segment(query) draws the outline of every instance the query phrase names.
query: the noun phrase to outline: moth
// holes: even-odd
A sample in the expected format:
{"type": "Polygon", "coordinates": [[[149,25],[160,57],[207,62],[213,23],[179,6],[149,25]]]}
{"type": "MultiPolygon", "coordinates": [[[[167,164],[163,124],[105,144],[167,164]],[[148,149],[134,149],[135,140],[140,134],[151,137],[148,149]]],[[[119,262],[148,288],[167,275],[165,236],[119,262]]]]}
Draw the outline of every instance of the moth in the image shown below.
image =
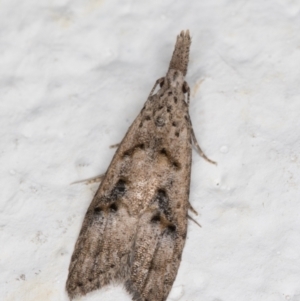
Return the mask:
{"type": "Polygon", "coordinates": [[[188,111],[189,107],[190,89],[184,78],[187,72],[191,40],[189,30],[181,32],[177,39],[167,75],[157,80],[144,106],[121,142],[86,213],[70,264],[66,288],[71,299],[85,294],[113,282],[122,282],[134,301],[162,301],[166,300],[177,274],[187,234],[188,208],[194,211],[189,201],[192,152],[192,144],[196,147],[200,155],[210,162],[215,163],[206,157],[197,143],[188,111]],[[158,85],[159,89],[155,92],[158,85]]]}

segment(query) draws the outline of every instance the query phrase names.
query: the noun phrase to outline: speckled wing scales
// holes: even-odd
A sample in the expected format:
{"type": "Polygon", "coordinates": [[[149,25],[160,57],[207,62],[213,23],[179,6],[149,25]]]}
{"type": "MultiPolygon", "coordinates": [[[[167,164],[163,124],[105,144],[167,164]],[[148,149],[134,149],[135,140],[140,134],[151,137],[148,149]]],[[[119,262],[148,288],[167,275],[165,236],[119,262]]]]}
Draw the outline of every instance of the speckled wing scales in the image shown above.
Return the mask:
{"type": "Polygon", "coordinates": [[[188,30],[178,36],[169,70],[166,76],[159,81],[161,87],[157,92],[149,97],[142,110],[129,129],[120,145],[86,214],[82,227],[71,261],[67,283],[67,290],[71,298],[88,293],[113,281],[123,282],[135,301],[165,301],[177,274],[186,237],[191,164],[192,131],[185,94],[186,83],[184,77],[187,69],[189,48],[191,42],[188,30]]]}
{"type": "Polygon", "coordinates": [[[191,161],[191,132],[188,120],[184,117],[188,114],[187,106],[183,99],[184,95],[178,95],[174,89],[168,87],[165,91],[161,90],[147,101],[139,119],[143,126],[136,130],[134,139],[143,145],[143,151],[149,160],[149,165],[142,164],[141,168],[145,170],[145,181],[147,185],[147,191],[143,210],[140,211],[140,215],[131,264],[131,271],[130,276],[126,283],[126,289],[134,295],[133,300],[166,300],[177,273],[185,240],[187,227],[187,217],[191,161]],[[146,141],[144,134],[151,136],[149,146],[146,141]],[[169,98],[171,92],[173,97],[169,98]]]}
{"type": "Polygon", "coordinates": [[[133,238],[135,229],[134,226],[135,219],[129,215],[126,207],[122,202],[122,196],[124,192],[124,182],[121,180],[116,181],[113,186],[107,184],[107,180],[104,180],[94,198],[86,214],[79,237],[76,244],[69,270],[69,275],[67,283],[67,290],[71,298],[80,295],[84,295],[89,292],[110,283],[114,279],[122,278],[127,261],[129,252],[132,246],[131,242],[133,238]],[[110,186],[108,191],[106,186],[110,186]]]}

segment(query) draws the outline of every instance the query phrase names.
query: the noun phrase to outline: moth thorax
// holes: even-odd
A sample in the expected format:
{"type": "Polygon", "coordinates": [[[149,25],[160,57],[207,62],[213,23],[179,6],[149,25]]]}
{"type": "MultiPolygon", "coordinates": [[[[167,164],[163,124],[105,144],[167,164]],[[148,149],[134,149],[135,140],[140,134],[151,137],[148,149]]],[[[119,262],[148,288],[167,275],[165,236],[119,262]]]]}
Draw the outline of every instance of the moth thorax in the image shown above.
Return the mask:
{"type": "Polygon", "coordinates": [[[182,72],[178,70],[174,69],[170,69],[167,74],[167,78],[169,83],[170,83],[170,86],[175,88],[177,87],[181,87],[183,85],[184,81],[184,76],[182,72]]]}

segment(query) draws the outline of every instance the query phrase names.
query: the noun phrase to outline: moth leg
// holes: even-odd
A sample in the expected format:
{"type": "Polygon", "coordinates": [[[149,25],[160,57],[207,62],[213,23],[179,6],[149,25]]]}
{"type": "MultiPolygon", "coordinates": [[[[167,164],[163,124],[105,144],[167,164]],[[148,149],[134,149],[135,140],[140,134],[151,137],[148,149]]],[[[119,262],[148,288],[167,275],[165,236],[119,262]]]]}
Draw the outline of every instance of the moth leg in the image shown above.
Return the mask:
{"type": "Polygon", "coordinates": [[[214,161],[208,158],[201,149],[198,143],[194,133],[193,129],[192,127],[191,132],[193,143],[197,150],[200,156],[204,158],[207,161],[213,164],[217,165],[218,164],[214,161]]]}
{"type": "Polygon", "coordinates": [[[110,148],[117,148],[120,144],[121,143],[116,143],[118,144],[110,145],[110,148]]]}
{"type": "Polygon", "coordinates": [[[153,93],[158,85],[162,86],[164,82],[165,78],[166,77],[161,77],[163,78],[160,78],[156,81],[154,86],[151,91],[148,98],[152,96],[153,93]]]}
{"type": "MultiPolygon", "coordinates": [[[[189,117],[189,120],[191,128],[191,134],[193,143],[197,150],[200,156],[204,158],[207,161],[213,164],[217,165],[218,164],[214,161],[208,158],[201,149],[198,143],[192,126],[192,123],[189,117]]],[[[183,92],[186,93],[187,91],[188,95],[187,103],[189,106],[190,94],[190,89],[187,83],[188,82],[184,82],[183,88],[183,92]]]]}
{"type": "MultiPolygon", "coordinates": [[[[192,206],[190,202],[189,203],[189,208],[194,214],[198,215],[198,213],[192,206]]],[[[189,215],[188,214],[188,218],[198,225],[200,227],[202,226],[194,219],[189,215]]]]}
{"type": "Polygon", "coordinates": [[[198,222],[189,215],[188,214],[188,218],[198,225],[200,227],[202,227],[198,222]]]}
{"type": "Polygon", "coordinates": [[[71,185],[74,184],[81,183],[85,182],[86,185],[91,184],[97,182],[101,182],[105,176],[105,173],[94,177],[82,180],[76,181],[71,183],[71,185]]]}
{"type": "Polygon", "coordinates": [[[194,214],[198,215],[198,212],[194,209],[190,203],[189,201],[189,208],[194,214]]]}
{"type": "Polygon", "coordinates": [[[187,101],[186,101],[189,108],[190,98],[190,88],[187,82],[185,80],[182,88],[183,89],[183,93],[187,93],[187,101]]]}

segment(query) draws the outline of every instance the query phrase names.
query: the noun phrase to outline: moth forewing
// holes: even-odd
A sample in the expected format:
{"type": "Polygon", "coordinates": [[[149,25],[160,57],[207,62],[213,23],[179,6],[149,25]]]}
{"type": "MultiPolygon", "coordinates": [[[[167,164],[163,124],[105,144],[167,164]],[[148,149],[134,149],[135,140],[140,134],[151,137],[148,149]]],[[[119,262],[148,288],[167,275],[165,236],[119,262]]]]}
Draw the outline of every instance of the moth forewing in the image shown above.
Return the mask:
{"type": "Polygon", "coordinates": [[[189,87],[184,80],[187,70],[191,40],[188,31],[182,31],[178,37],[167,75],[157,81],[140,113],[132,124],[118,148],[99,188],[86,214],[69,267],[69,274],[66,287],[70,298],[82,295],[115,281],[122,282],[135,301],[162,301],[166,300],[177,274],[186,237],[189,202],[189,189],[190,185],[192,141],[193,135],[188,109],[189,87]],[[159,84],[159,90],[154,91],[159,84]]]}

